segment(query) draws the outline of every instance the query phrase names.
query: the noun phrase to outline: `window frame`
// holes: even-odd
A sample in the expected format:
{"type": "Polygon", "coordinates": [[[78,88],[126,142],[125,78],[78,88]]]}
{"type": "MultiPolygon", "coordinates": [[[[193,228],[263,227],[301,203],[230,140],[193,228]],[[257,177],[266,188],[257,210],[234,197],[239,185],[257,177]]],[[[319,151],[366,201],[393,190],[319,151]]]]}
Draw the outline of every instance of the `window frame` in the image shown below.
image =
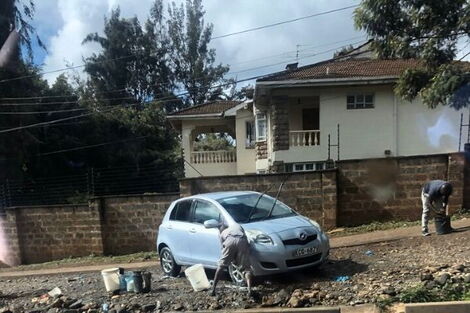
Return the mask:
{"type": "Polygon", "coordinates": [[[185,199],[187,200],[183,200],[176,202],[168,218],[168,220],[172,222],[191,223],[192,218],[192,214],[194,203],[194,199],[185,199]],[[184,202],[190,202],[188,219],[184,220],[172,219],[173,212],[174,213],[176,217],[177,213],[176,211],[179,209],[179,205],[184,202]]]}
{"type": "Polygon", "coordinates": [[[349,110],[373,109],[375,108],[375,94],[373,93],[356,93],[354,94],[347,94],[346,97],[346,109],[349,110]],[[351,103],[350,101],[353,96],[355,102],[351,103]],[[371,101],[366,101],[367,97],[371,97],[371,101]],[[358,100],[361,99],[362,97],[362,100],[358,100]]]}
{"type": "Polygon", "coordinates": [[[300,162],[298,163],[291,163],[292,165],[291,170],[292,168],[292,172],[297,172],[295,173],[302,172],[308,172],[321,171],[326,169],[326,163],[324,162],[303,162],[305,163],[300,162]],[[302,166],[302,168],[301,170],[297,170],[296,167],[298,166],[302,166]],[[308,166],[311,166],[311,169],[307,169],[308,166]]]}
{"type": "Polygon", "coordinates": [[[258,113],[256,114],[255,123],[255,134],[256,142],[263,142],[267,140],[268,125],[267,124],[267,114],[264,112],[260,113],[258,113]],[[260,121],[264,121],[264,136],[260,136],[260,133],[259,129],[260,125],[260,121]]]}
{"type": "Polygon", "coordinates": [[[255,146],[257,140],[256,131],[256,124],[254,119],[250,120],[245,121],[245,149],[253,149],[255,146]],[[252,138],[249,138],[249,134],[250,136],[252,138]]]}
{"type": "Polygon", "coordinates": [[[202,223],[197,223],[195,219],[197,206],[197,202],[201,202],[206,203],[212,206],[219,211],[219,215],[222,220],[223,218],[223,214],[221,210],[213,203],[209,201],[201,199],[194,199],[192,205],[191,210],[190,223],[201,225],[205,225],[202,223]]]}

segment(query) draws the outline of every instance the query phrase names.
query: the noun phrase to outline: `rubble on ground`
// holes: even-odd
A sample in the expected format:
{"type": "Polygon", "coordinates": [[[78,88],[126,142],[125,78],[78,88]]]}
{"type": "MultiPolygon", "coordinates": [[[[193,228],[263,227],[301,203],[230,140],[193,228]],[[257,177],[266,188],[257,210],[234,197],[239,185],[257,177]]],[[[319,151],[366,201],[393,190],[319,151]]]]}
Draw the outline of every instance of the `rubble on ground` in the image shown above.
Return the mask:
{"type": "Polygon", "coordinates": [[[269,282],[263,283],[262,279],[257,279],[254,298],[248,298],[246,290],[234,287],[229,281],[221,282],[217,297],[211,297],[207,291],[194,292],[185,277],[171,278],[163,276],[159,268],[151,268],[152,276],[152,292],[143,294],[126,293],[119,295],[114,295],[106,293],[100,273],[66,274],[51,275],[46,277],[27,277],[0,279],[0,313],[65,313],[100,312],[119,313],[214,310],[265,307],[300,307],[346,305],[356,305],[392,299],[401,295],[403,291],[411,287],[422,284],[426,288],[438,290],[447,286],[454,288],[470,285],[470,232],[463,232],[449,235],[407,239],[386,243],[336,249],[331,250],[331,260],[319,270],[305,270],[267,278],[269,282]],[[348,277],[348,279],[338,279],[338,277],[348,277]]]}

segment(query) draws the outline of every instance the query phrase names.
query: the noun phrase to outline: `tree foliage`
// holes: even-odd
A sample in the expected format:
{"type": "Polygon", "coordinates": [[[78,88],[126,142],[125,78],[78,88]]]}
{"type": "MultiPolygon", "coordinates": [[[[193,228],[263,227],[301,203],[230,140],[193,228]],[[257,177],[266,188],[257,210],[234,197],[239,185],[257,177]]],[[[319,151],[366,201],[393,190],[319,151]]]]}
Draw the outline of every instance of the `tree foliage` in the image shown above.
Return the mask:
{"type": "MultiPolygon", "coordinates": [[[[229,67],[215,63],[215,50],[209,47],[213,25],[205,25],[203,8],[200,0],[188,1],[183,7],[165,6],[162,0],[155,0],[146,20],[141,22],[135,17],[123,18],[118,7],[105,19],[103,32],[90,34],[84,38],[83,44],[97,43],[101,48],[99,52],[85,59],[86,78],[61,74],[50,87],[40,74],[40,67],[33,65],[31,58],[23,60],[14,73],[0,69],[0,80],[11,79],[0,86],[0,120],[1,130],[88,114],[87,116],[53,124],[30,128],[0,135],[0,179],[8,178],[28,180],[37,177],[63,176],[86,172],[90,168],[108,168],[123,167],[137,169],[151,165],[172,177],[181,175],[181,151],[177,134],[166,121],[166,113],[190,105],[217,98],[226,99],[239,99],[246,96],[246,91],[239,91],[232,85],[225,88],[227,82],[224,77],[229,67]],[[12,102],[20,103],[20,106],[1,106],[12,102]],[[17,76],[28,76],[17,80],[17,76]],[[217,88],[211,88],[215,85],[223,85],[217,88]]],[[[29,23],[35,8],[31,2],[25,7],[17,7],[19,0],[0,1],[1,15],[10,4],[9,16],[29,23]]],[[[230,148],[230,141],[223,137],[207,139],[208,144],[217,147],[230,148]]],[[[30,45],[34,29],[26,26],[24,37],[26,50],[30,45]]],[[[0,33],[5,39],[9,32],[0,27],[0,33]]]]}
{"type": "Polygon", "coordinates": [[[174,2],[169,8],[168,32],[170,40],[170,57],[177,81],[181,85],[182,89],[187,91],[186,103],[192,105],[204,102],[209,99],[216,99],[222,94],[225,88],[229,87],[232,82],[224,79],[224,75],[229,71],[229,67],[221,64],[215,65],[215,58],[216,54],[215,49],[208,47],[212,36],[213,24],[206,25],[204,19],[204,12],[202,4],[202,0],[186,0],[186,6],[177,7],[174,2]]]}
{"type": "Polygon", "coordinates": [[[334,52],[333,58],[335,58],[346,55],[347,54],[353,50],[354,50],[354,46],[353,45],[349,45],[349,46],[344,47],[341,49],[334,52]]]}
{"type": "Polygon", "coordinates": [[[470,32],[470,3],[466,0],[442,0],[438,1],[430,0],[363,0],[360,7],[355,10],[355,22],[357,27],[365,31],[373,40],[372,46],[380,58],[416,58],[421,60],[421,67],[407,70],[400,78],[395,91],[406,100],[411,100],[420,95],[427,106],[434,108],[440,104],[449,105],[455,109],[459,109],[470,104],[469,91],[470,77],[468,73],[470,68],[465,64],[454,62],[458,51],[457,46],[460,40],[469,40],[470,32]]]}
{"type": "Polygon", "coordinates": [[[0,3],[0,47],[1,47],[12,30],[17,29],[19,30],[21,46],[31,62],[32,58],[32,42],[34,36],[39,46],[45,49],[45,45],[37,35],[34,28],[31,23],[33,19],[35,10],[35,6],[33,0],[2,0],[0,3]]]}

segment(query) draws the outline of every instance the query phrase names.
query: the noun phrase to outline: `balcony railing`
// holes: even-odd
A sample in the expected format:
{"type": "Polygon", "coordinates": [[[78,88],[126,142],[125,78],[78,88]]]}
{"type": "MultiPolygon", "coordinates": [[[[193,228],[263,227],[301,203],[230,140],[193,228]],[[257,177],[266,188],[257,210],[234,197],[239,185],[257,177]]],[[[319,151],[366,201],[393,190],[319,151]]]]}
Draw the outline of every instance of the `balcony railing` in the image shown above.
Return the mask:
{"type": "Polygon", "coordinates": [[[195,151],[191,152],[191,163],[196,164],[219,163],[229,163],[236,162],[236,151],[231,151],[222,150],[218,151],[195,151]]]}
{"type": "Polygon", "coordinates": [[[294,130],[296,131],[291,131],[289,132],[290,142],[290,146],[294,147],[303,146],[316,146],[320,144],[320,130],[294,130]]]}

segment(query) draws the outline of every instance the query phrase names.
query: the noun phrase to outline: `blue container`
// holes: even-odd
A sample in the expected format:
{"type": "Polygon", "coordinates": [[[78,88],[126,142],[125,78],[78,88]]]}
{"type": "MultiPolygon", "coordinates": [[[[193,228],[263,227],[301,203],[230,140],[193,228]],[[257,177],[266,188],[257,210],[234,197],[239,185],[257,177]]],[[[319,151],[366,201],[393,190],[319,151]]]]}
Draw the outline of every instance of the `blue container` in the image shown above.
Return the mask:
{"type": "Polygon", "coordinates": [[[124,280],[126,284],[126,292],[142,293],[143,286],[143,282],[142,273],[137,271],[135,272],[130,272],[125,274],[124,276],[124,280]]]}

